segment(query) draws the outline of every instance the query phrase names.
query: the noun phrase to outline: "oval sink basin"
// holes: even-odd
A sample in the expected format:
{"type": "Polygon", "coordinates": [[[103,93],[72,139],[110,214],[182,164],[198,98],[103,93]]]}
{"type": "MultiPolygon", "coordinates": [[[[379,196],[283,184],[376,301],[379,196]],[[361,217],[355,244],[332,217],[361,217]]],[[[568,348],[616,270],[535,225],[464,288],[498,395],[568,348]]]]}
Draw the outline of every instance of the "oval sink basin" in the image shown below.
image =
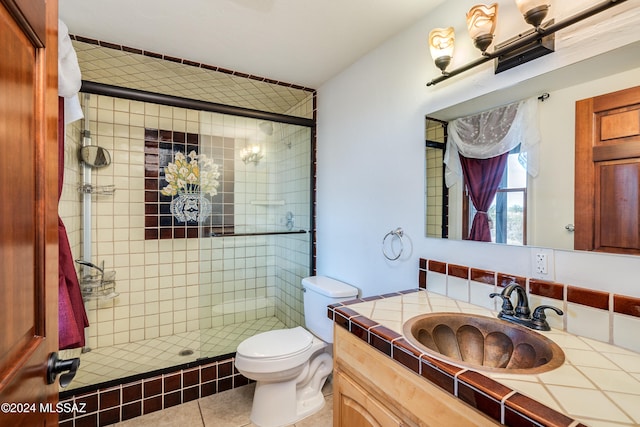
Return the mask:
{"type": "Polygon", "coordinates": [[[458,366],[477,370],[521,374],[534,374],[548,371],[563,365],[565,358],[564,353],[556,343],[541,334],[522,326],[495,318],[471,314],[442,312],[420,315],[409,319],[403,326],[404,336],[411,344],[431,356],[458,366]]]}

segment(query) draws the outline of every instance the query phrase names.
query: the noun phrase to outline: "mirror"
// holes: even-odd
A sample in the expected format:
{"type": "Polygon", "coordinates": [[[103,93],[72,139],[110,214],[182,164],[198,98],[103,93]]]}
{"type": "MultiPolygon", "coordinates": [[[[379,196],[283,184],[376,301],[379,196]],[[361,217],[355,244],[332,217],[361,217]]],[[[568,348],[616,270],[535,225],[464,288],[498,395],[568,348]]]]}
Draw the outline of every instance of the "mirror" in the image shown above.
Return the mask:
{"type": "Polygon", "coordinates": [[[80,155],[80,160],[90,167],[95,168],[101,168],[110,165],[111,161],[110,153],[105,149],[101,147],[93,145],[88,145],[81,148],[79,153],[80,155]]]}
{"type": "MultiPolygon", "coordinates": [[[[425,237],[461,239],[468,225],[461,220],[467,207],[463,201],[463,185],[457,184],[447,190],[444,184],[442,159],[446,140],[446,123],[451,120],[491,109],[501,105],[549,93],[550,97],[538,102],[539,127],[541,136],[539,174],[535,177],[527,176],[525,198],[519,203],[526,208],[521,227],[524,234],[523,242],[527,245],[560,249],[573,250],[574,194],[575,101],[639,85],[637,77],[640,72],[640,43],[636,42],[595,57],[522,82],[514,86],[487,94],[441,110],[427,113],[425,124],[426,186],[425,237]]],[[[507,238],[505,244],[523,244],[507,238]]]]}

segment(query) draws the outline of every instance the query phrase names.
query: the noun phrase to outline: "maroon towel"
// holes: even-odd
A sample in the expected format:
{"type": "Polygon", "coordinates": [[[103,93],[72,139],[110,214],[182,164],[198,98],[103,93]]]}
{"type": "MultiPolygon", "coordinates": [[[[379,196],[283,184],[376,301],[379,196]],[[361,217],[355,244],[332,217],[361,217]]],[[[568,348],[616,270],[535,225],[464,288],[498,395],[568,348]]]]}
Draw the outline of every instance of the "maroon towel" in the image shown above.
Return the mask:
{"type": "MultiPolygon", "coordinates": [[[[59,331],[59,349],[65,349],[81,347],[85,345],[84,328],[89,325],[79,283],[75,269],[73,258],[65,227],[59,216],[58,221],[59,247],[59,299],[58,303],[59,331]]],[[[62,192],[64,169],[64,99],[59,97],[58,141],[59,151],[59,168],[58,172],[59,198],[62,192]]]]}

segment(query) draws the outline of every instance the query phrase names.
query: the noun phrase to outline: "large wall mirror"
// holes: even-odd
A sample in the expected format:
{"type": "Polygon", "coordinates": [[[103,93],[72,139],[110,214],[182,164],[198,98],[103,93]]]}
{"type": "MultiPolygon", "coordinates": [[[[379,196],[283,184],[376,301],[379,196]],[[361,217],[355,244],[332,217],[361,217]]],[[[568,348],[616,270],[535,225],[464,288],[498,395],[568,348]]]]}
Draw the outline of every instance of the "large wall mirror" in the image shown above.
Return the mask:
{"type": "Polygon", "coordinates": [[[640,85],[640,42],[632,44],[528,80],[507,89],[490,93],[442,110],[427,113],[425,123],[426,186],[425,235],[433,238],[468,239],[474,204],[467,203],[468,198],[462,182],[447,189],[444,183],[443,159],[447,137],[447,123],[457,118],[472,115],[521,100],[538,98],[538,127],[540,134],[539,157],[539,170],[536,176],[529,175],[522,168],[522,159],[518,160],[518,146],[511,151],[505,164],[506,172],[493,205],[488,212],[493,242],[515,245],[527,245],[569,250],[574,250],[574,235],[572,228],[574,223],[575,129],[575,107],[576,101],[640,85]]]}

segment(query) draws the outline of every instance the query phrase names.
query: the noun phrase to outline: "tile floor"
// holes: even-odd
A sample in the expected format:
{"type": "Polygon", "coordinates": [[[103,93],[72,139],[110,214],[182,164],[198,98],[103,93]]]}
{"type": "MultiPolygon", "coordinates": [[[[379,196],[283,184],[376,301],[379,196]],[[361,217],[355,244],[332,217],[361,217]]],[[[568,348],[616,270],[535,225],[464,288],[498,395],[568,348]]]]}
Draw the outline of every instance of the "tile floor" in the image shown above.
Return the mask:
{"type": "MultiPolygon", "coordinates": [[[[255,383],[245,386],[230,390],[146,415],[112,425],[119,427],[245,427],[258,427],[250,421],[250,413],[255,383]]],[[[333,425],[332,418],[333,414],[332,405],[332,384],[328,380],[323,389],[323,393],[325,397],[325,406],[318,412],[288,427],[329,427],[333,425]]]]}

